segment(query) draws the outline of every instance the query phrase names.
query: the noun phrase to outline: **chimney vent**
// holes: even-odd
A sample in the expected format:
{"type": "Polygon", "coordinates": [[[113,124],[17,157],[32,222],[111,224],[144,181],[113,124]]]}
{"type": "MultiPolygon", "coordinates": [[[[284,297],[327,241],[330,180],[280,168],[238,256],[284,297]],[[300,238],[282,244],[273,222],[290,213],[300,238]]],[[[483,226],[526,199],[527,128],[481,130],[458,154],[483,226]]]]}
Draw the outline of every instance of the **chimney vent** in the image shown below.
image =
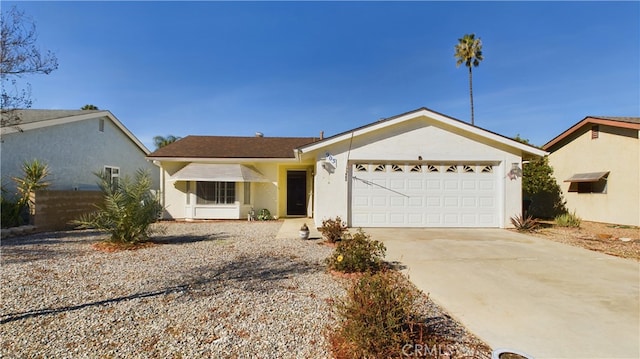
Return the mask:
{"type": "Polygon", "coordinates": [[[324,131],[320,131],[320,138],[319,136],[320,140],[323,140],[324,136],[324,131]]]}
{"type": "Polygon", "coordinates": [[[264,134],[261,132],[256,132],[255,135],[255,137],[264,137],[264,134]]]}

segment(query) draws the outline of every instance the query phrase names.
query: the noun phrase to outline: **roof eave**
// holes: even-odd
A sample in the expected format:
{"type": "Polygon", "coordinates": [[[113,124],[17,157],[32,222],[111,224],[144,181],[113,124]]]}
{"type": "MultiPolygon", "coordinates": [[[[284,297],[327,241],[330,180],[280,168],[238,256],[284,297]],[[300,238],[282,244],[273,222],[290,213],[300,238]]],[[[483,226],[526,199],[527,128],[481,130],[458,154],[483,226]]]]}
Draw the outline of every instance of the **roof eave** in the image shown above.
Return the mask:
{"type": "Polygon", "coordinates": [[[282,163],[283,162],[298,162],[298,158],[230,158],[208,157],[157,157],[147,156],[147,159],[155,161],[164,162],[204,162],[230,163],[253,162],[251,163],[261,162],[265,163],[270,162],[282,163]]]}
{"type": "Polygon", "coordinates": [[[357,136],[421,116],[424,116],[457,128],[520,150],[525,153],[536,156],[543,157],[550,153],[530,145],[525,144],[481,128],[430,110],[426,108],[421,108],[416,110],[412,111],[367,125],[336,135],[327,138],[318,142],[303,146],[297,149],[302,153],[306,153],[318,150],[322,148],[348,139],[357,136]]]}
{"type": "Polygon", "coordinates": [[[640,124],[637,124],[629,122],[624,122],[607,119],[603,119],[595,117],[587,116],[548,142],[541,147],[545,150],[548,150],[555,145],[575,132],[579,129],[588,124],[595,124],[621,128],[635,129],[640,131],[640,124]]]}
{"type": "Polygon", "coordinates": [[[54,118],[30,123],[21,124],[19,126],[6,127],[2,127],[1,134],[4,135],[9,133],[22,132],[34,129],[69,123],[98,118],[107,117],[124,133],[131,139],[134,144],[138,147],[147,155],[151,153],[147,147],[138,140],[136,136],[130,131],[108,110],[104,110],[85,114],[54,118]]]}

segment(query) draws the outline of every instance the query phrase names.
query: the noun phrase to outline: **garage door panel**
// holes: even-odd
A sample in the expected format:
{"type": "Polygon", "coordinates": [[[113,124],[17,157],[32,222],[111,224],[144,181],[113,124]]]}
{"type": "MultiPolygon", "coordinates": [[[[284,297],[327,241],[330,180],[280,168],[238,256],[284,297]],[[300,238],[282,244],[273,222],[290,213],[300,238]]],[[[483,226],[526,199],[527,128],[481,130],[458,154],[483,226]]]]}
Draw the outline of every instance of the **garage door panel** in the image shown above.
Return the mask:
{"type": "Polygon", "coordinates": [[[438,213],[432,214],[427,213],[429,214],[426,214],[426,222],[427,226],[431,226],[435,227],[442,226],[442,215],[438,213]]]}
{"type": "Polygon", "coordinates": [[[479,190],[488,191],[494,191],[496,187],[496,185],[495,180],[492,180],[484,179],[482,180],[478,180],[478,188],[479,190]]]}
{"type": "Polygon", "coordinates": [[[444,189],[447,190],[457,190],[460,188],[460,184],[459,180],[455,179],[447,179],[443,181],[444,183],[444,189]]]}
{"type": "Polygon", "coordinates": [[[362,195],[358,195],[353,197],[353,206],[356,207],[365,207],[369,206],[369,203],[370,197],[362,195]]]}
{"type": "Polygon", "coordinates": [[[475,197],[471,197],[467,196],[461,198],[461,204],[463,208],[476,208],[478,207],[477,202],[477,198],[475,197]]]}
{"type": "Polygon", "coordinates": [[[459,207],[459,197],[445,196],[443,201],[445,209],[446,208],[455,208],[459,207]]]}
{"type": "Polygon", "coordinates": [[[394,190],[404,190],[406,186],[406,181],[403,179],[396,180],[394,179],[389,181],[390,182],[389,187],[390,188],[394,190]]]}
{"type": "Polygon", "coordinates": [[[478,183],[476,180],[468,179],[463,179],[461,182],[461,188],[464,190],[476,190],[478,187],[478,183]]]}
{"type": "Polygon", "coordinates": [[[387,207],[387,197],[385,196],[373,195],[369,198],[371,198],[371,201],[370,202],[372,207],[376,208],[377,207],[383,207],[383,208],[387,207]]]}
{"type": "Polygon", "coordinates": [[[482,226],[493,226],[495,222],[496,218],[495,214],[484,214],[480,213],[478,216],[478,223],[482,226]]]}
{"type": "Polygon", "coordinates": [[[423,197],[419,197],[415,196],[413,197],[409,197],[407,200],[407,205],[410,207],[416,207],[421,208],[425,206],[425,201],[423,197]]]}
{"type": "Polygon", "coordinates": [[[412,191],[417,190],[423,190],[425,184],[423,180],[409,179],[407,181],[407,189],[412,191]]]}
{"type": "Polygon", "coordinates": [[[477,222],[477,215],[474,213],[465,213],[461,214],[461,224],[466,227],[475,225],[477,222]]]}
{"type": "Polygon", "coordinates": [[[393,196],[389,198],[389,200],[391,207],[404,207],[406,206],[406,202],[404,197],[395,197],[393,196]]]}
{"type": "Polygon", "coordinates": [[[385,171],[354,172],[358,179],[352,179],[351,226],[400,227],[499,227],[498,213],[500,209],[497,192],[499,178],[495,172],[482,171],[488,166],[472,165],[425,165],[419,166],[386,164],[385,171]],[[451,167],[457,170],[448,172],[451,167]]]}
{"type": "Polygon", "coordinates": [[[371,224],[374,226],[383,226],[387,224],[389,222],[387,218],[387,215],[383,213],[372,213],[371,216],[371,224]]]}
{"type": "Polygon", "coordinates": [[[368,226],[369,222],[369,215],[365,213],[355,213],[353,214],[352,215],[352,221],[355,223],[359,223],[358,227],[359,226],[368,226]]]}
{"type": "Polygon", "coordinates": [[[445,213],[442,215],[443,223],[446,226],[458,226],[459,224],[459,214],[457,213],[445,213]]]}
{"type": "Polygon", "coordinates": [[[406,217],[405,219],[406,215],[403,213],[390,213],[389,218],[391,224],[394,225],[402,225],[405,223],[406,217]]]}
{"type": "Polygon", "coordinates": [[[423,214],[421,213],[409,213],[407,216],[407,223],[411,226],[422,226],[424,222],[423,221],[423,214]]]}
{"type": "Polygon", "coordinates": [[[442,205],[442,199],[439,195],[438,197],[433,196],[429,196],[428,198],[427,196],[427,207],[441,207],[442,205]]]}
{"type": "Polygon", "coordinates": [[[442,184],[441,180],[426,180],[426,188],[428,191],[441,190],[442,188],[442,184]]]}
{"type": "Polygon", "coordinates": [[[482,208],[495,209],[495,202],[496,204],[495,198],[491,197],[479,197],[478,200],[478,206],[482,208]]]}

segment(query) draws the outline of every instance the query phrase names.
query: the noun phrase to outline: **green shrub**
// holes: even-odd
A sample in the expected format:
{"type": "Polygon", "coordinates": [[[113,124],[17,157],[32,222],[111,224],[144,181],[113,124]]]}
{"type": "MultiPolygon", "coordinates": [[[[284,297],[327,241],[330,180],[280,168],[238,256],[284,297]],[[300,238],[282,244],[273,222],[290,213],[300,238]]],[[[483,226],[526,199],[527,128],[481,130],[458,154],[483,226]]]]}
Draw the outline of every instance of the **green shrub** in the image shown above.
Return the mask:
{"type": "Polygon", "coordinates": [[[518,216],[511,217],[511,222],[518,231],[525,231],[530,232],[536,230],[539,224],[533,217],[529,216],[518,215],[518,216]]]}
{"type": "Polygon", "coordinates": [[[264,208],[265,209],[261,209],[258,214],[257,219],[263,221],[272,220],[273,218],[271,215],[270,211],[268,209],[264,208]]]}
{"type": "Polygon", "coordinates": [[[147,240],[152,232],[150,225],[158,220],[162,209],[158,197],[151,192],[151,179],[148,171],[138,170],[134,179],[125,177],[113,185],[108,177],[103,173],[96,174],[100,179],[99,186],[104,196],[104,201],[96,206],[97,211],[83,216],[72,222],[82,228],[93,228],[108,231],[111,235],[111,242],[123,244],[133,244],[147,240]]]}
{"type": "Polygon", "coordinates": [[[582,221],[580,217],[576,215],[575,210],[573,213],[569,213],[569,212],[559,215],[555,217],[555,222],[557,226],[564,227],[579,228],[581,224],[581,220],[582,221]]]}
{"type": "Polygon", "coordinates": [[[26,204],[18,201],[13,201],[2,197],[0,200],[0,223],[2,228],[7,228],[16,227],[24,224],[22,213],[26,212],[26,204]]]}
{"type": "Polygon", "coordinates": [[[342,240],[338,244],[332,255],[326,259],[328,267],[335,270],[349,273],[354,272],[377,271],[381,269],[383,265],[383,259],[385,255],[386,249],[383,243],[375,240],[371,240],[370,236],[366,234],[360,229],[355,234],[351,235],[350,234],[344,235],[342,240]]]}
{"type": "Polygon", "coordinates": [[[374,274],[368,273],[362,277],[348,290],[345,298],[336,301],[334,308],[340,323],[336,331],[331,333],[329,339],[336,357],[367,358],[381,358],[400,357],[403,345],[412,341],[411,325],[413,321],[412,314],[414,310],[415,292],[403,279],[399,273],[392,271],[383,271],[374,274]]]}
{"type": "Polygon", "coordinates": [[[347,231],[348,227],[347,228],[345,221],[344,223],[338,215],[334,220],[330,218],[322,221],[322,225],[320,231],[322,234],[329,242],[334,243],[342,238],[343,234],[347,231]]]}

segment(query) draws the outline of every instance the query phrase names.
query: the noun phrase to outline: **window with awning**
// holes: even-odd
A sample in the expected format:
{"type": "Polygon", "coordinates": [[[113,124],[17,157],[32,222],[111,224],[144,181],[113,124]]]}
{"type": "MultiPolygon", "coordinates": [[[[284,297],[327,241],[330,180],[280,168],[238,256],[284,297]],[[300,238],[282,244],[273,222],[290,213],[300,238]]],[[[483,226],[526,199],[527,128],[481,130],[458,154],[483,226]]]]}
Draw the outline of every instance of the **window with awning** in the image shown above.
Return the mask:
{"type": "Polygon", "coordinates": [[[603,172],[578,173],[563,181],[571,183],[570,184],[568,192],[587,193],[606,193],[607,185],[607,181],[610,171],[605,171],[603,172]]]}
{"type": "Polygon", "coordinates": [[[191,181],[214,182],[271,182],[255,169],[247,165],[235,164],[218,164],[196,163],[190,163],[169,177],[171,181],[191,181]]]}

